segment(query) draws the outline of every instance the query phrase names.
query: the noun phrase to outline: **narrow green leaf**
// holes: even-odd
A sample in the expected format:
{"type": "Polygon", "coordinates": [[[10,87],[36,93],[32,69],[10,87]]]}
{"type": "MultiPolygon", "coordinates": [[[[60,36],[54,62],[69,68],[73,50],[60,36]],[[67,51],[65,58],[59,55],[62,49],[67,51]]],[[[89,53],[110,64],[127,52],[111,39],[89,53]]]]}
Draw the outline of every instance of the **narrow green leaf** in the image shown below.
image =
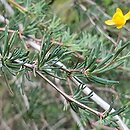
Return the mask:
{"type": "Polygon", "coordinates": [[[113,56],[113,54],[108,54],[106,58],[104,60],[103,58],[103,62],[102,60],[97,66],[97,68],[101,67],[102,66],[106,64],[104,63],[107,63],[113,56]]]}
{"type": "Polygon", "coordinates": [[[95,56],[94,58],[92,58],[88,64],[87,69],[95,64],[96,58],[95,56]]]}
{"type": "Polygon", "coordinates": [[[19,57],[21,53],[21,49],[20,48],[16,48],[16,50],[15,48],[10,57],[10,60],[15,60],[19,58],[17,57],[19,57]]]}
{"type": "Polygon", "coordinates": [[[116,81],[104,79],[96,76],[90,75],[92,76],[87,77],[93,82],[95,82],[106,85],[118,84],[119,82],[120,81],[116,81]]]}
{"type": "Polygon", "coordinates": [[[101,70],[94,71],[97,73],[100,74],[100,73],[104,73],[104,72],[112,70],[116,68],[122,64],[124,63],[124,61],[120,61],[122,62],[117,63],[114,65],[112,65],[105,69],[101,70]]]}
{"type": "Polygon", "coordinates": [[[97,67],[97,64],[95,64],[89,68],[89,72],[93,72],[97,67]]]}
{"type": "Polygon", "coordinates": [[[11,36],[9,40],[9,43],[8,44],[10,48],[10,50],[15,41],[17,37],[18,33],[19,32],[14,32],[11,36]]]}
{"type": "Polygon", "coordinates": [[[114,59],[120,54],[122,50],[130,44],[130,41],[128,41],[128,42],[118,49],[113,58],[114,59]]]}
{"type": "Polygon", "coordinates": [[[77,113],[79,112],[79,107],[74,103],[70,103],[71,108],[77,113]]]}
{"type": "Polygon", "coordinates": [[[113,116],[118,115],[123,112],[124,112],[127,107],[128,106],[123,106],[125,107],[122,107],[118,109],[109,115],[113,116]]]}
{"type": "Polygon", "coordinates": [[[101,42],[98,42],[97,45],[97,47],[96,47],[94,56],[97,58],[97,56],[98,56],[100,52],[101,42]]]}

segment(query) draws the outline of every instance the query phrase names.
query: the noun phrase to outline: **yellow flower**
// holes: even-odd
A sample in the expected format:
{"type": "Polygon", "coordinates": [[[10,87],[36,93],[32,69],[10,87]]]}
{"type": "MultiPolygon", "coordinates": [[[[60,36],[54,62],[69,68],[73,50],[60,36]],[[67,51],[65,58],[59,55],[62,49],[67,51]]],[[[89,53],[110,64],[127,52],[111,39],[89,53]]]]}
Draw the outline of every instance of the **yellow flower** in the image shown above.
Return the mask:
{"type": "Polygon", "coordinates": [[[111,20],[107,20],[106,19],[105,24],[110,25],[114,25],[119,29],[123,27],[123,24],[124,26],[126,22],[129,18],[130,20],[130,11],[126,14],[124,16],[121,9],[119,8],[117,8],[116,11],[111,20]]]}

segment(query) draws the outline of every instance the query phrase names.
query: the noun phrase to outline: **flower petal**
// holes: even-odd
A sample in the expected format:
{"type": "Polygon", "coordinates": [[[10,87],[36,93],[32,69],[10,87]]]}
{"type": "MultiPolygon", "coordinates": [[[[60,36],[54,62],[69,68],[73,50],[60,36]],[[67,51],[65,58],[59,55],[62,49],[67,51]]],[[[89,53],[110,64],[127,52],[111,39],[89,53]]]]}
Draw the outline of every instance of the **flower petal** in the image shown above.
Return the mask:
{"type": "Polygon", "coordinates": [[[112,21],[114,20],[107,20],[106,19],[105,24],[110,25],[114,25],[116,24],[112,21]]]}
{"type": "Polygon", "coordinates": [[[126,20],[130,19],[130,10],[125,16],[125,18],[126,20]]]}
{"type": "Polygon", "coordinates": [[[122,25],[118,26],[117,25],[117,29],[120,29],[124,26],[122,25]]]}
{"type": "Polygon", "coordinates": [[[118,9],[117,7],[116,12],[123,14],[122,10],[119,8],[118,9]]]}

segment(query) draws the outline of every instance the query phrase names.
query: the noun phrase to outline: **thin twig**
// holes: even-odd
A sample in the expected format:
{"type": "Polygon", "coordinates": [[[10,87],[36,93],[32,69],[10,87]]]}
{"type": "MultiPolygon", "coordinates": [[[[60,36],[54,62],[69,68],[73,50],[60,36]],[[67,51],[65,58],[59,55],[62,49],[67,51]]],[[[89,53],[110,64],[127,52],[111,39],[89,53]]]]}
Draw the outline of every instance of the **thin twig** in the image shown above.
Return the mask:
{"type": "MultiPolygon", "coordinates": [[[[65,93],[62,91],[53,83],[39,71],[37,70],[35,70],[36,74],[37,74],[46,81],[56,90],[68,100],[68,101],[73,102],[75,103],[83,109],[86,109],[96,115],[100,117],[104,116],[103,115],[103,114],[85,105],[79,102],[65,93]]],[[[35,68],[34,64],[31,64],[25,63],[24,66],[33,70],[35,68]]],[[[16,60],[17,63],[21,63],[21,61],[16,60]]]]}
{"type": "Polygon", "coordinates": [[[22,12],[28,12],[28,10],[20,5],[14,1],[12,0],[8,0],[8,2],[14,6],[16,8],[22,12]]]}
{"type": "Polygon", "coordinates": [[[76,103],[77,105],[84,109],[86,109],[94,114],[95,114],[100,117],[103,116],[102,113],[99,112],[81,103],[76,100],[68,95],[62,91],[54,84],[47,78],[42,74],[38,71],[35,72],[46,81],[54,88],[62,95],[69,101],[72,102],[76,103]]]}

